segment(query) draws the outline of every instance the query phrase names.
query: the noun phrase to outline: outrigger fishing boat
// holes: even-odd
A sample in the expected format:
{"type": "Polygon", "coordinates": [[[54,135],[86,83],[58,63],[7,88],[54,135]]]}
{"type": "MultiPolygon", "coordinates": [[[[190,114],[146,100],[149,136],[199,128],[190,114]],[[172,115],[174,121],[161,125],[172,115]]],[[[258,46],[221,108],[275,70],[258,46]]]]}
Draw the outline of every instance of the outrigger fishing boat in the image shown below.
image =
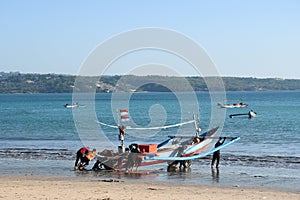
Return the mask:
{"type": "MultiPolygon", "coordinates": [[[[177,124],[160,127],[156,127],[144,128],[145,129],[163,129],[181,126],[194,123],[196,129],[195,134],[190,136],[170,135],[166,136],[167,138],[163,141],[159,143],[151,143],[135,144],[137,143],[130,144],[128,148],[125,148],[124,142],[125,136],[125,129],[136,129],[131,127],[109,125],[102,122],[98,121],[100,125],[109,127],[119,129],[119,139],[121,144],[118,148],[118,152],[114,153],[114,150],[105,150],[100,153],[94,166],[93,165],[93,170],[114,170],[125,169],[130,170],[134,167],[144,166],[157,164],[166,162],[168,165],[168,171],[176,170],[178,165],[181,168],[189,168],[192,160],[202,158],[215,152],[231,144],[240,139],[240,137],[220,137],[218,131],[219,127],[213,128],[205,132],[201,133],[196,121],[195,118],[193,120],[177,124]],[[225,141],[222,145],[215,148],[215,142],[220,139],[224,139],[225,141]]],[[[124,119],[124,115],[120,116],[124,119]]],[[[141,130],[143,128],[135,128],[141,130]]]]}
{"type": "Polygon", "coordinates": [[[229,115],[230,119],[231,118],[238,116],[248,116],[249,119],[252,119],[256,117],[257,113],[252,110],[251,109],[248,113],[234,114],[229,115]]]}

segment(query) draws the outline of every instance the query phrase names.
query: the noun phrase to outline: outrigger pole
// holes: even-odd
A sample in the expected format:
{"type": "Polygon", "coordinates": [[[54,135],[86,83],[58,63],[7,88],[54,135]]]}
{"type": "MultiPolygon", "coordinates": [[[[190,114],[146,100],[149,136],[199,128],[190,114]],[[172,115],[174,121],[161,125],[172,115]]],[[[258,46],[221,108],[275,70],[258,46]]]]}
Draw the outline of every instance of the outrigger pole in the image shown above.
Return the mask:
{"type": "Polygon", "coordinates": [[[255,112],[252,110],[247,113],[235,114],[233,114],[229,115],[230,119],[231,118],[235,116],[248,116],[250,119],[255,117],[256,116],[256,112],[255,112]]]}
{"type": "Polygon", "coordinates": [[[249,114],[248,113],[245,113],[241,114],[232,114],[228,116],[231,118],[235,116],[242,116],[246,115],[249,116],[249,114]]]}

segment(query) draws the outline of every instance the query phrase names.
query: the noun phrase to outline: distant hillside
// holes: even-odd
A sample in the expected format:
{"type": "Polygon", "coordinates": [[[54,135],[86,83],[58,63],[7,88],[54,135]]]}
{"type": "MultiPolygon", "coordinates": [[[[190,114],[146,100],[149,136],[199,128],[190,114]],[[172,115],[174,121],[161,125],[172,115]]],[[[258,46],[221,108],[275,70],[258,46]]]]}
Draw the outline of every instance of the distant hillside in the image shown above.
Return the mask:
{"type": "MultiPolygon", "coordinates": [[[[198,91],[207,91],[207,87],[203,78],[201,77],[178,77],[156,76],[135,76],[131,75],[121,76],[103,76],[99,79],[98,77],[78,77],[71,75],[45,74],[22,74],[17,72],[5,73],[0,71],[0,93],[70,93],[74,90],[79,92],[83,91],[94,90],[98,92],[108,92],[121,91],[128,92],[137,91],[162,92],[169,91],[168,86],[172,87],[175,91],[187,91],[191,90],[198,91]],[[74,87],[75,78],[77,81],[77,88],[74,87]],[[187,82],[192,88],[185,87],[188,84],[181,84],[187,82]]],[[[273,90],[300,90],[300,79],[282,79],[268,78],[262,79],[254,78],[222,77],[224,84],[227,91],[250,91],[273,90]]],[[[214,78],[212,77],[208,77],[207,79],[214,78]]]]}

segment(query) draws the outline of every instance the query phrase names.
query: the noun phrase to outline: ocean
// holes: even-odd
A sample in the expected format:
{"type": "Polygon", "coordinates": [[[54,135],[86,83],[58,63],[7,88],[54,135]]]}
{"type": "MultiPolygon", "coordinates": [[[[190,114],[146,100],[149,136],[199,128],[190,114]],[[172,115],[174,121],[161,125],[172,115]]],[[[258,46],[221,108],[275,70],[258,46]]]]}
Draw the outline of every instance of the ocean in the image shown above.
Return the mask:
{"type": "MultiPolygon", "coordinates": [[[[196,103],[189,93],[176,94],[169,92],[159,93],[135,93],[114,95],[110,93],[101,93],[95,94],[93,102],[85,99],[83,94],[78,108],[69,109],[63,106],[68,103],[72,103],[72,94],[0,94],[0,151],[2,167],[0,169],[2,175],[62,176],[92,179],[107,178],[114,178],[132,181],[152,181],[199,185],[216,185],[234,187],[258,187],[273,188],[285,190],[300,191],[300,91],[260,91],[256,92],[226,92],[227,103],[236,103],[243,102],[250,105],[246,108],[235,108],[229,109],[219,108],[216,101],[212,103],[208,92],[196,92],[196,103]],[[115,125],[119,119],[118,109],[129,109],[130,122],[124,122],[127,126],[136,127],[147,127],[169,125],[191,120],[194,114],[199,114],[201,131],[206,131],[215,124],[211,119],[214,112],[220,112],[224,119],[221,136],[240,136],[240,140],[221,150],[221,161],[219,170],[210,170],[210,157],[193,161],[190,172],[166,173],[166,164],[155,165],[144,169],[154,172],[141,177],[132,177],[109,174],[96,174],[96,172],[82,173],[73,171],[75,152],[85,144],[100,151],[118,145],[118,130],[98,124],[94,119],[110,125],[115,125]],[[230,118],[229,115],[248,113],[251,109],[258,114],[253,120],[243,116],[230,118]]],[[[163,129],[158,131],[147,130],[126,132],[125,145],[135,142],[141,143],[158,142],[165,140],[168,135],[181,134],[193,135],[195,131],[193,125],[188,125],[178,128],[163,129]]]]}

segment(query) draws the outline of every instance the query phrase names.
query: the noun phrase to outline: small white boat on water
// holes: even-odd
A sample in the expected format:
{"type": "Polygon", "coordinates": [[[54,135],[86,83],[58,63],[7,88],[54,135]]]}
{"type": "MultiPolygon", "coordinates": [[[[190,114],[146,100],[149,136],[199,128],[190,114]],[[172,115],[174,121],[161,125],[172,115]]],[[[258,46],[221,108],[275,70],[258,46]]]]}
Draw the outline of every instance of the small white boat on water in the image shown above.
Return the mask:
{"type": "Polygon", "coordinates": [[[217,105],[221,108],[243,108],[248,107],[248,104],[246,104],[242,102],[241,103],[227,104],[222,104],[218,103],[217,105]]]}
{"type": "Polygon", "coordinates": [[[73,103],[75,104],[65,104],[64,107],[67,108],[75,108],[79,107],[78,103],[73,103]]]}

